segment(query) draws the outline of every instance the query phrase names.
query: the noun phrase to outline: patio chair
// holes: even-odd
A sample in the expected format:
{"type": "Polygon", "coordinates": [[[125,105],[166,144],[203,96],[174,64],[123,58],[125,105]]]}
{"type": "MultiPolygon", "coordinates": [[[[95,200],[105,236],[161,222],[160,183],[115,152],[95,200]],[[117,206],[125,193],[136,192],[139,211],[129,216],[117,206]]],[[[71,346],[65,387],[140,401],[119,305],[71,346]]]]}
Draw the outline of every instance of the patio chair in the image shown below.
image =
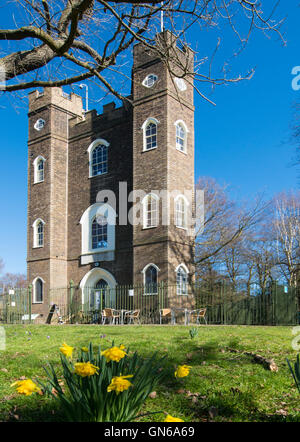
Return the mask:
{"type": "Polygon", "coordinates": [[[165,319],[170,319],[172,323],[172,313],[171,309],[167,308],[168,309],[162,309],[159,311],[160,315],[160,324],[162,324],[162,320],[165,319]]]}
{"type": "Polygon", "coordinates": [[[195,321],[196,319],[196,323],[199,324],[201,319],[205,319],[204,320],[207,326],[207,321],[205,316],[206,314],[206,308],[201,308],[203,309],[199,309],[190,311],[189,315],[189,319],[190,319],[192,323],[194,319],[195,321]]]}
{"type": "Polygon", "coordinates": [[[106,320],[108,320],[108,323],[111,324],[115,324],[117,319],[120,323],[120,314],[115,310],[111,308],[104,308],[102,312],[102,325],[104,325],[106,320]]]}
{"type": "Polygon", "coordinates": [[[132,310],[134,311],[129,311],[125,312],[124,317],[125,321],[127,318],[127,322],[128,324],[132,324],[136,321],[138,321],[139,325],[141,323],[140,320],[140,310],[132,310]]]}

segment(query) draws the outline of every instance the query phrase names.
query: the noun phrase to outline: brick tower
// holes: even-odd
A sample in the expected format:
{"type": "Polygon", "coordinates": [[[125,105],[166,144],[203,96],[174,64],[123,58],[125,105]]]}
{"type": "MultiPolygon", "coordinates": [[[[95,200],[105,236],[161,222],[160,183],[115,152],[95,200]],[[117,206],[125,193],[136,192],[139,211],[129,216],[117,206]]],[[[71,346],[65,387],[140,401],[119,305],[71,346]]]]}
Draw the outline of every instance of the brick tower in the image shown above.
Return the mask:
{"type": "MultiPolygon", "coordinates": [[[[165,190],[170,196],[168,203],[161,198],[157,203],[158,215],[158,221],[154,226],[140,225],[134,228],[133,242],[134,258],[134,283],[145,283],[145,269],[148,263],[153,263],[157,266],[158,274],[158,281],[166,281],[171,284],[176,283],[176,269],[182,264],[188,272],[191,280],[193,272],[191,265],[193,253],[193,240],[187,220],[176,221],[176,201],[180,200],[181,195],[185,196],[184,202],[187,210],[191,216],[193,204],[194,176],[194,117],[193,94],[193,76],[182,79],[183,71],[179,68],[173,68],[178,77],[170,75],[166,65],[156,54],[145,48],[142,44],[137,44],[134,49],[133,82],[133,189],[143,189],[146,193],[165,190]],[[156,143],[148,148],[146,142],[145,121],[156,123],[156,143]],[[169,224],[163,223],[162,216],[168,210],[169,224]],[[151,86],[145,87],[147,76],[151,86]]],[[[176,41],[169,31],[157,35],[158,45],[167,45],[170,54],[182,61],[182,66],[187,66],[189,72],[193,72],[193,52],[187,48],[183,50],[176,47],[176,41]]]]}
{"type": "Polygon", "coordinates": [[[42,94],[36,91],[29,94],[29,130],[28,153],[28,243],[27,250],[28,279],[33,285],[33,314],[37,311],[46,314],[49,308],[47,297],[49,287],[64,287],[68,285],[67,274],[67,238],[68,196],[67,192],[68,168],[68,131],[70,118],[77,116],[82,117],[82,99],[73,93],[70,97],[59,88],[46,88],[42,94]]]}
{"type": "MultiPolygon", "coordinates": [[[[161,58],[142,44],[134,46],[132,78],[132,106],[124,105],[118,108],[112,103],[105,105],[100,115],[94,109],[83,116],[82,101],[76,94],[67,95],[59,88],[46,88],[42,94],[37,91],[29,93],[28,191],[28,279],[33,286],[33,312],[45,315],[49,312],[50,294],[59,288],[66,288],[71,279],[80,290],[83,302],[97,303],[96,287],[144,284],[155,293],[155,285],[163,281],[178,286],[177,294],[185,294],[186,283],[193,278],[193,238],[190,220],[193,204],[194,174],[194,116],[192,75],[182,79],[183,70],[178,68],[172,76],[161,58]],[[113,195],[116,225],[99,225],[98,211],[111,204],[111,194],[113,195]],[[126,222],[127,214],[119,208],[126,199],[126,208],[140,216],[139,223],[126,222]]],[[[189,48],[178,49],[171,33],[165,32],[157,35],[157,45],[167,45],[169,51],[180,60],[189,72],[193,72],[193,53],[189,48]]],[[[102,212],[102,222],[108,212],[102,212]]],[[[110,299],[111,306],[117,299],[110,299]]]]}

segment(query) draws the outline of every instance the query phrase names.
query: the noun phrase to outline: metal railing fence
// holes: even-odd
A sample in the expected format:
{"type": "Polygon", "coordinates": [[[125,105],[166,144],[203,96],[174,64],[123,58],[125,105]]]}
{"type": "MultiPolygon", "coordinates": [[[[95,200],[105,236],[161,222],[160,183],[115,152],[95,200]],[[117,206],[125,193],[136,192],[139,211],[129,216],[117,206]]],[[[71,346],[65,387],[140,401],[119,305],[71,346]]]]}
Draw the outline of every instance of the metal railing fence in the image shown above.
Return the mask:
{"type": "MultiPolygon", "coordinates": [[[[103,308],[112,308],[120,312],[120,317],[124,318],[124,313],[130,311],[139,311],[138,318],[141,324],[160,324],[160,310],[165,309],[172,309],[176,314],[176,323],[184,323],[186,312],[195,309],[206,308],[206,319],[208,324],[249,325],[295,325],[299,323],[299,294],[296,288],[290,287],[286,291],[283,286],[273,283],[265,293],[254,296],[247,296],[243,290],[235,290],[228,284],[219,284],[212,287],[196,284],[190,285],[183,289],[175,285],[169,285],[163,282],[152,286],[136,285],[118,285],[114,288],[104,287],[99,288],[89,287],[82,289],[71,282],[69,287],[51,289],[45,296],[43,308],[49,309],[48,322],[79,323],[101,323],[103,308]]],[[[7,294],[0,294],[0,323],[14,324],[32,322],[35,315],[32,315],[32,286],[28,288],[10,290],[7,294]]]]}
{"type": "Polygon", "coordinates": [[[104,308],[112,308],[121,312],[139,310],[139,318],[142,324],[158,324],[160,320],[160,310],[169,308],[176,311],[176,323],[183,323],[186,310],[206,308],[206,318],[208,324],[267,325],[294,325],[299,323],[298,291],[294,288],[290,287],[287,293],[283,290],[283,287],[275,283],[270,287],[265,294],[259,294],[255,296],[248,296],[242,291],[233,291],[229,284],[221,284],[211,289],[207,287],[194,284],[187,287],[183,295],[176,285],[169,285],[164,282],[151,287],[142,285],[131,286],[127,285],[117,286],[113,289],[107,287],[99,289],[88,287],[82,290],[78,287],[72,285],[68,288],[51,290],[50,304],[56,303],[59,307],[61,315],[65,322],[76,323],[101,323],[102,312],[104,308]]]}

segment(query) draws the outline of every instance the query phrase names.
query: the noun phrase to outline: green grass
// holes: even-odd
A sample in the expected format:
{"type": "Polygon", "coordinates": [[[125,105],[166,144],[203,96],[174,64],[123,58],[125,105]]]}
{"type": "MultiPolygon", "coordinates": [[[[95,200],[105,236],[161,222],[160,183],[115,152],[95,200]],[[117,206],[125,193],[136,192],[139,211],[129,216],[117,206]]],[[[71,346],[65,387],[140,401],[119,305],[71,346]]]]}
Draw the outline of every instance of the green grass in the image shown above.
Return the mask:
{"type": "MultiPolygon", "coordinates": [[[[189,422],[220,421],[300,421],[300,396],[295,386],[286,362],[287,357],[294,363],[297,352],[292,349],[292,327],[205,326],[200,326],[198,335],[192,340],[189,333],[190,327],[176,326],[51,326],[7,325],[5,329],[7,338],[5,351],[0,351],[0,421],[63,421],[64,417],[51,398],[34,394],[29,397],[17,395],[10,384],[21,377],[44,378],[43,366],[48,361],[53,363],[56,368],[60,370],[59,346],[64,342],[77,348],[87,345],[90,341],[105,348],[109,347],[114,339],[115,344],[123,344],[145,356],[157,351],[162,355],[167,354],[170,373],[165,383],[157,388],[155,399],[148,398],[142,412],[165,412],[189,422]],[[271,372],[244,354],[228,352],[227,347],[254,352],[268,358],[273,358],[279,368],[278,372],[271,372]],[[185,363],[192,366],[189,377],[177,381],[173,375],[176,365],[185,363]],[[197,394],[193,396],[189,392],[197,394]]],[[[140,420],[158,422],[164,419],[163,413],[149,416],[140,420]]]]}

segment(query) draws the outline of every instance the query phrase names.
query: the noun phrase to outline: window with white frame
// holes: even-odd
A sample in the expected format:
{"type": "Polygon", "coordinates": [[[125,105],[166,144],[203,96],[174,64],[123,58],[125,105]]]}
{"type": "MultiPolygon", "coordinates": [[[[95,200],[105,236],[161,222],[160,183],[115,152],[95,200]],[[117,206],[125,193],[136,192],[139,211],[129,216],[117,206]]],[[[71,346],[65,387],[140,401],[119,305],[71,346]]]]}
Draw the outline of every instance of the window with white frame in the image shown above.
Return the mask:
{"type": "Polygon", "coordinates": [[[179,195],[175,198],[174,202],[175,206],[175,223],[176,227],[183,228],[187,228],[188,208],[188,202],[184,195],[179,195]]]}
{"type": "Polygon", "coordinates": [[[44,127],[46,123],[45,124],[45,120],[41,119],[38,119],[34,125],[34,128],[38,131],[42,130],[44,127]]]}
{"type": "Polygon", "coordinates": [[[144,80],[143,80],[142,84],[146,87],[150,88],[155,84],[158,79],[157,75],[153,74],[148,74],[144,80]]]}
{"type": "Polygon", "coordinates": [[[115,251],[115,232],[116,214],[114,209],[106,203],[95,203],[84,212],[81,218],[80,222],[82,229],[82,255],[91,255],[97,253],[107,253],[115,251]]]}
{"type": "Polygon", "coordinates": [[[39,183],[44,181],[44,177],[45,163],[45,158],[41,156],[38,156],[34,161],[33,166],[34,164],[34,183],[39,183]]]}
{"type": "Polygon", "coordinates": [[[33,225],[33,247],[35,248],[39,248],[44,246],[44,226],[45,224],[43,220],[39,219],[35,221],[33,225]]]}
{"type": "Polygon", "coordinates": [[[185,265],[181,264],[181,265],[177,267],[176,272],[176,281],[177,295],[183,295],[188,294],[188,271],[185,265]]]}
{"type": "Polygon", "coordinates": [[[105,140],[101,139],[97,139],[90,145],[88,149],[89,157],[89,166],[90,164],[89,176],[92,177],[98,176],[104,174],[108,172],[108,151],[109,143],[105,140]]]}
{"type": "Polygon", "coordinates": [[[157,227],[158,223],[159,211],[159,197],[156,195],[151,193],[147,195],[146,195],[143,200],[143,221],[144,228],[146,228],[157,227]]]}
{"type": "Polygon", "coordinates": [[[107,217],[105,216],[96,216],[92,222],[91,230],[92,240],[92,249],[103,249],[107,248],[108,244],[108,236],[107,221],[107,217]]]}
{"type": "Polygon", "coordinates": [[[144,279],[145,294],[157,294],[158,290],[158,274],[159,268],[154,264],[149,264],[143,269],[144,279]]]}
{"type": "Polygon", "coordinates": [[[144,123],[142,127],[143,131],[143,149],[144,151],[148,151],[157,148],[158,144],[157,143],[157,130],[158,120],[155,120],[157,119],[151,117],[147,119],[144,123]]]}
{"type": "Polygon", "coordinates": [[[37,277],[33,282],[33,302],[36,303],[43,303],[44,295],[44,282],[41,277],[37,277]]]}
{"type": "Polygon", "coordinates": [[[175,81],[176,85],[177,86],[179,90],[183,92],[184,91],[187,89],[187,86],[185,82],[182,78],[175,77],[175,81]]]}
{"type": "Polygon", "coordinates": [[[186,124],[181,120],[179,120],[175,122],[176,132],[176,149],[182,152],[186,153],[187,151],[187,136],[188,130],[186,124]]]}

